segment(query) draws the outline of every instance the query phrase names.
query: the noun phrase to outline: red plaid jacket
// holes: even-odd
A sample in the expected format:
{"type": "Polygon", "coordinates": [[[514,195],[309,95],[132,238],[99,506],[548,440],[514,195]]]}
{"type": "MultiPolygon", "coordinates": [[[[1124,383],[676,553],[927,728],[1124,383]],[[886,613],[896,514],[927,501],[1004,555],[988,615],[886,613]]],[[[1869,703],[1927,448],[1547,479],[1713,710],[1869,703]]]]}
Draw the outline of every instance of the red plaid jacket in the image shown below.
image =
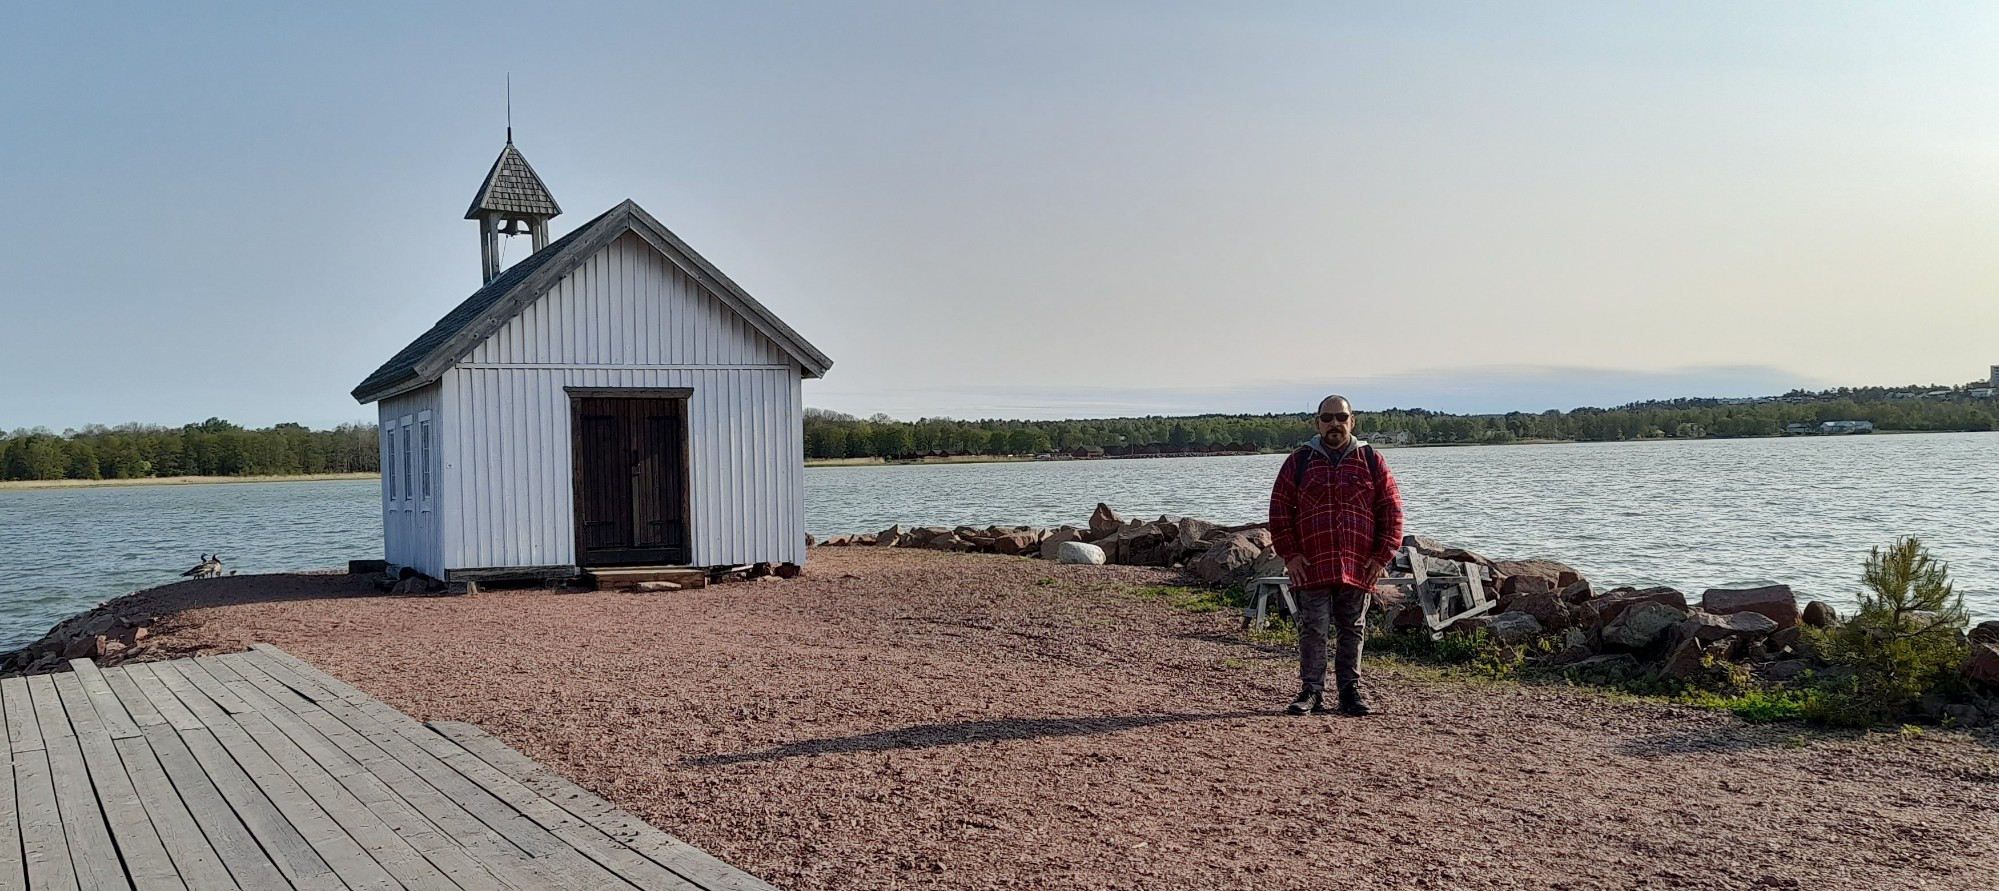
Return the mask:
{"type": "Polygon", "coordinates": [[[1276,551],[1288,561],[1303,555],[1305,563],[1299,588],[1319,588],[1336,584],[1370,589],[1402,543],[1403,521],[1399,492],[1393,476],[1377,453],[1372,467],[1359,447],[1348,453],[1336,468],[1326,453],[1309,447],[1292,454],[1280,470],[1270,499],[1269,526],[1276,551]],[[1308,461],[1301,482],[1296,464],[1308,461]]]}

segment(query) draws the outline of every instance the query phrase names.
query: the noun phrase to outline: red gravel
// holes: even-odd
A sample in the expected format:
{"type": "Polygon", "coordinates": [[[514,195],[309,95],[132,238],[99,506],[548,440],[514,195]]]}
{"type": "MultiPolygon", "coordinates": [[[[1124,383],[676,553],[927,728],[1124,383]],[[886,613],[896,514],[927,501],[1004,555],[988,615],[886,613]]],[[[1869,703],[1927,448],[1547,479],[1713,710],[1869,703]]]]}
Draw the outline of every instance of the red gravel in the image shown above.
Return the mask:
{"type": "Polygon", "coordinates": [[[665,594],[502,592],[455,598],[386,598],[343,576],[238,577],[169,588],[147,596],[204,602],[159,626],[159,655],[268,640],[416,717],[473,722],[608,799],[781,887],[796,889],[1855,888],[1990,888],[1999,882],[1999,736],[1949,733],[1846,735],[1746,726],[1723,714],[1625,701],[1579,691],[1441,681],[1377,666],[1372,677],[1384,713],[1365,719],[1283,717],[1277,712],[1295,690],[1294,660],[1238,641],[1231,614],[1190,614],[1129,592],[1171,577],[1153,569],[1056,566],[1019,558],[863,549],[820,549],[804,577],[665,594]]]}

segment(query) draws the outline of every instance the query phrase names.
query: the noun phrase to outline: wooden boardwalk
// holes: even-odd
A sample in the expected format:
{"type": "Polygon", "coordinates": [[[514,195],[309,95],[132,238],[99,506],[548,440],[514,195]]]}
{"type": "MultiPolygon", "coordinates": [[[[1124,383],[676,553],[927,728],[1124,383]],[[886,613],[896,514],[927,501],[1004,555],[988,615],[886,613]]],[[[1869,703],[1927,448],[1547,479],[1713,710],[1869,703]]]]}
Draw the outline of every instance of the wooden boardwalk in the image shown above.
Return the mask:
{"type": "Polygon", "coordinates": [[[773,891],[770,886],[636,819],[467,724],[417,721],[273,647],[260,645],[247,653],[100,668],[76,659],[71,673],[0,679],[7,765],[0,777],[0,891],[55,889],[382,891],[673,889],[677,891],[773,891]]]}

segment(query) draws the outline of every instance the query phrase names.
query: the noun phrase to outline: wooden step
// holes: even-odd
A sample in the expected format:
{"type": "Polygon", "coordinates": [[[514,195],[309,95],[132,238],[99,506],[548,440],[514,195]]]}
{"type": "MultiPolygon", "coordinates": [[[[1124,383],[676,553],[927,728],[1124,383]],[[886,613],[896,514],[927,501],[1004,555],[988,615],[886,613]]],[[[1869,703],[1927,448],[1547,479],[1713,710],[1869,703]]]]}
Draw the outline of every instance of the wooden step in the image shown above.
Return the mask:
{"type": "Polygon", "coordinates": [[[583,574],[600,590],[623,590],[636,588],[640,583],[662,581],[675,583],[686,589],[701,588],[706,586],[708,575],[705,569],[685,567],[617,567],[586,569],[583,574]]]}

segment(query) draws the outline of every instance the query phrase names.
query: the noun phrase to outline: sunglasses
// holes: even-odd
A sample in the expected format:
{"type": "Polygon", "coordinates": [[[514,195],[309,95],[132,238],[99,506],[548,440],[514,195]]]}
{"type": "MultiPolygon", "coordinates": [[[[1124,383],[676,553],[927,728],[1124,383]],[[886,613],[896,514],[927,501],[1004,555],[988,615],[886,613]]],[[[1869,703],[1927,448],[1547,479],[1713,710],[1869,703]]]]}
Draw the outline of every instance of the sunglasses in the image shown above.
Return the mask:
{"type": "Polygon", "coordinates": [[[1351,420],[1352,414],[1345,412],[1323,412],[1318,415],[1318,421],[1322,423],[1341,423],[1351,420]]]}

